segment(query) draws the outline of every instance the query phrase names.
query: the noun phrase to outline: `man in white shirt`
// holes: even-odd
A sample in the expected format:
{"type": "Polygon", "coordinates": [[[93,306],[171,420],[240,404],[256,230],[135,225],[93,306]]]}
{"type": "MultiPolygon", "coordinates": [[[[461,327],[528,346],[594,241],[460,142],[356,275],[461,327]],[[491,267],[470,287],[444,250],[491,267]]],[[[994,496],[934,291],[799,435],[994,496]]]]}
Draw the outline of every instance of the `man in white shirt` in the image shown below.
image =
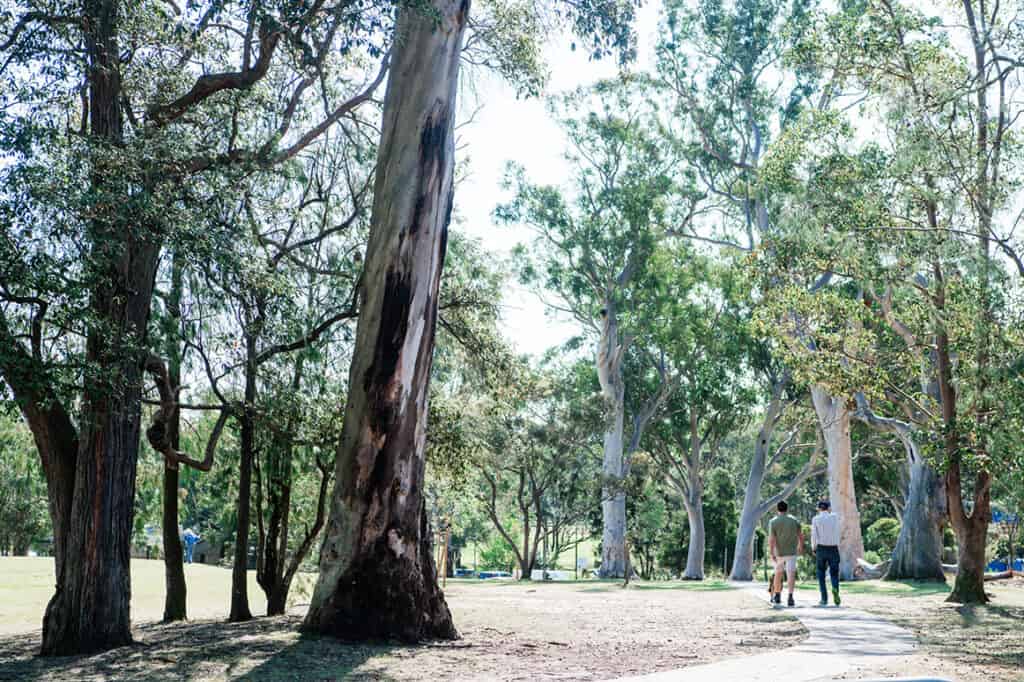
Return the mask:
{"type": "Polygon", "coordinates": [[[841,532],[839,515],[830,512],[830,502],[826,500],[820,500],[817,506],[819,511],[812,521],[811,544],[816,557],[817,574],[821,599],[819,605],[825,607],[828,603],[825,580],[826,568],[830,574],[833,600],[837,607],[841,602],[839,591],[839,569],[840,561],[839,548],[841,532]]]}

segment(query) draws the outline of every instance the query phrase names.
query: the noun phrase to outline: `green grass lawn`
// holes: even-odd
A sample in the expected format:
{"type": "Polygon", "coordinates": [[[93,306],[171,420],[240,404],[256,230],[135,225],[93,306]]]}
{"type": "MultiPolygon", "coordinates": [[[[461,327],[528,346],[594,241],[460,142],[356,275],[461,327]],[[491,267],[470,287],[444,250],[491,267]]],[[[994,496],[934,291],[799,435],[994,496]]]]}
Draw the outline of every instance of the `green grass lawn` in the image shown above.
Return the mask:
{"type": "MultiPolygon", "coordinates": [[[[22,632],[40,629],[45,606],[53,593],[54,579],[54,566],[52,558],[36,557],[0,557],[0,634],[22,632]]],[[[187,589],[187,609],[190,618],[226,618],[229,611],[231,573],[229,569],[201,564],[186,564],[185,569],[187,589]]],[[[132,580],[131,610],[133,621],[153,621],[162,618],[165,588],[164,583],[164,563],[159,560],[133,559],[131,564],[132,580]]],[[[256,581],[255,571],[248,571],[248,591],[250,608],[254,615],[264,615],[266,607],[266,600],[256,581]]],[[[293,585],[289,604],[308,602],[314,576],[300,574],[293,585]]]]}
{"type": "MultiPolygon", "coordinates": [[[[950,584],[930,582],[870,580],[872,581],[850,581],[841,583],[841,593],[853,595],[872,595],[898,597],[920,597],[924,596],[949,593],[951,588],[950,584]]],[[[816,580],[800,582],[797,586],[798,590],[818,592],[818,585],[816,580]]]]}

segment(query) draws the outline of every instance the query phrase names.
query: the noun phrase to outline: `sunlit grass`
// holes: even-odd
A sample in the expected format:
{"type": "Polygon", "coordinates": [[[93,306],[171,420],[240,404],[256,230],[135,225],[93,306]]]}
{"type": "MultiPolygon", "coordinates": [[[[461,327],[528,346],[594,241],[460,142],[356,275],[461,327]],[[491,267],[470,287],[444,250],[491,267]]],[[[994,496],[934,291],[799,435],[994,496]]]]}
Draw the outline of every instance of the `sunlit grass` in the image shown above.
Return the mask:
{"type": "MultiPolygon", "coordinates": [[[[14,633],[41,629],[42,617],[47,603],[53,593],[55,577],[53,559],[41,557],[0,557],[0,633],[14,633]]],[[[199,564],[186,564],[185,569],[187,589],[187,610],[190,618],[226,618],[229,613],[231,574],[228,568],[199,564]]],[[[141,622],[158,620],[162,617],[165,594],[164,563],[158,560],[133,559],[131,564],[132,578],[131,612],[133,621],[141,622]]],[[[250,609],[255,616],[265,614],[266,602],[263,592],[256,582],[255,571],[248,571],[248,594],[250,609]]],[[[295,579],[289,599],[290,604],[308,602],[314,577],[310,574],[298,574],[295,579]]]]}

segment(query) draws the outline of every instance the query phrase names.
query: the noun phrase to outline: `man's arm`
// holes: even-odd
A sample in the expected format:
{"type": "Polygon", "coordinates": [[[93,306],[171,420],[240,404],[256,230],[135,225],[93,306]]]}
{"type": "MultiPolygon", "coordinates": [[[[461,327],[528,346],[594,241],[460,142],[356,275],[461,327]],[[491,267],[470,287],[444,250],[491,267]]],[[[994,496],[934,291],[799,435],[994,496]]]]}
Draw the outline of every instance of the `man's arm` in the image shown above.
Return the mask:
{"type": "Polygon", "coordinates": [[[802,555],[804,551],[804,536],[802,531],[802,527],[798,529],[798,539],[797,556],[802,555]]]}
{"type": "Polygon", "coordinates": [[[772,533],[770,529],[769,538],[769,542],[770,556],[774,564],[777,559],[776,544],[776,538],[773,532],[772,533]]]}
{"type": "Polygon", "coordinates": [[[819,543],[818,534],[818,523],[817,518],[812,520],[811,547],[812,552],[815,551],[819,543]]]}

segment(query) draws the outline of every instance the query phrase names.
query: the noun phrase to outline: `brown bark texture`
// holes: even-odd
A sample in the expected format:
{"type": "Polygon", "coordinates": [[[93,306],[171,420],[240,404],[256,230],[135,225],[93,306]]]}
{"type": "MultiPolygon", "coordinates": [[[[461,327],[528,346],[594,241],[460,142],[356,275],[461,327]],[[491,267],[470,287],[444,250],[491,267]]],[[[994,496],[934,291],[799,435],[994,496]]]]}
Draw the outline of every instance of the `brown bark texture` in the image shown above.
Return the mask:
{"type": "Polygon", "coordinates": [[[468,18],[469,0],[433,0],[426,11],[405,6],[399,10],[393,58],[384,106],[370,234],[343,431],[336,462],[336,480],[320,563],[320,573],[303,628],[345,639],[398,639],[409,642],[458,636],[436,576],[423,500],[427,403],[437,312],[437,299],[453,198],[454,133],[453,126],[462,40],[468,18]]]}

